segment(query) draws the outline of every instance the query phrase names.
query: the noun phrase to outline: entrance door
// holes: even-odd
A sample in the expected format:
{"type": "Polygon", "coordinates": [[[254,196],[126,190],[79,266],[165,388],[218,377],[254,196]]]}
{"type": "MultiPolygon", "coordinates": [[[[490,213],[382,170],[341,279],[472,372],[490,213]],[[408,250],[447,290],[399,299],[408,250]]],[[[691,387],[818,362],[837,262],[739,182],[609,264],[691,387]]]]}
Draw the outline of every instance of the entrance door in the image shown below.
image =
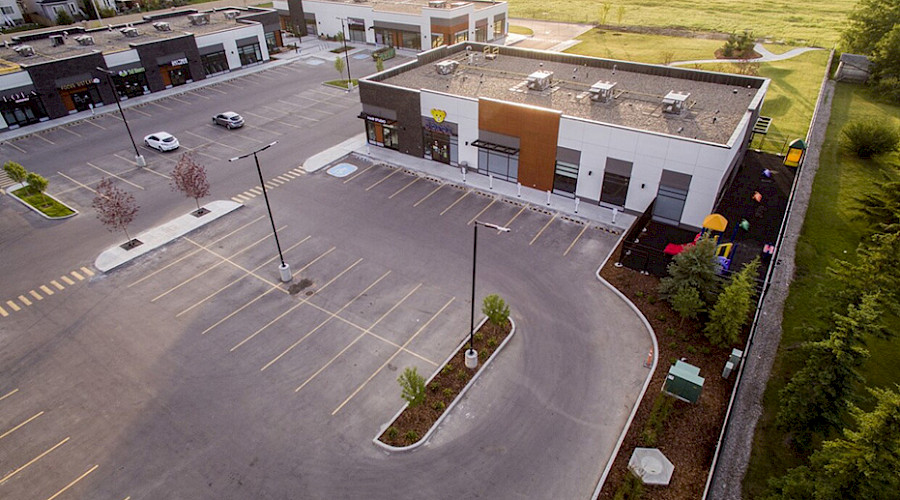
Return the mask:
{"type": "Polygon", "coordinates": [[[177,67],[169,70],[169,75],[172,86],[178,86],[187,83],[188,73],[186,69],[182,67],[177,67]]]}
{"type": "Polygon", "coordinates": [[[71,95],[76,111],[85,111],[89,109],[91,104],[93,104],[93,100],[89,91],[87,90],[73,92],[71,95]]]}
{"type": "Polygon", "coordinates": [[[624,207],[626,202],[628,189],[633,163],[626,161],[613,158],[607,158],[602,186],[600,196],[600,203],[608,204],[618,207],[624,207]]]}
{"type": "Polygon", "coordinates": [[[441,163],[450,164],[451,160],[450,155],[450,144],[449,137],[443,134],[433,133],[433,139],[430,146],[432,159],[441,163]]]}
{"type": "Polygon", "coordinates": [[[658,191],[656,200],[653,211],[653,219],[659,221],[675,225],[679,224],[682,215],[688,192],[691,179],[691,175],[665,170],[663,170],[658,191]]]}

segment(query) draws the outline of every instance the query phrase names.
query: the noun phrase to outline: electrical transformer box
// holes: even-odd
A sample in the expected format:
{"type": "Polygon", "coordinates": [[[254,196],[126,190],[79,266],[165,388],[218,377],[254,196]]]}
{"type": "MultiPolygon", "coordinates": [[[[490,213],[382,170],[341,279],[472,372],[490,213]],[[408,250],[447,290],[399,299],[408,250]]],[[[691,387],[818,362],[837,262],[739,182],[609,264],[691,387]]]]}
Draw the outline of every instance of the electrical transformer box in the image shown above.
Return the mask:
{"type": "Polygon", "coordinates": [[[677,398],[690,403],[696,403],[699,399],[705,378],[699,376],[699,368],[679,360],[674,365],[670,367],[663,389],[665,392],[677,398]]]}

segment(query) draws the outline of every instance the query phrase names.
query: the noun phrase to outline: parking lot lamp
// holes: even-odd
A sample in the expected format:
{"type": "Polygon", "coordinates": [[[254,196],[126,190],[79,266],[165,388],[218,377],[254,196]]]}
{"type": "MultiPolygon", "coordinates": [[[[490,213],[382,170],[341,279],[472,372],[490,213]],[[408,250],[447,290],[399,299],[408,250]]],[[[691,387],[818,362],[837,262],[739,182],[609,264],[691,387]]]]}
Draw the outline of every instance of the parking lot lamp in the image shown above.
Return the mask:
{"type": "Polygon", "coordinates": [[[237,157],[230,158],[228,162],[233,162],[250,156],[254,157],[256,166],[268,213],[273,231],[274,237],[280,260],[279,272],[281,281],[286,283],[292,279],[290,267],[284,260],[277,233],[276,227],[267,194],[265,182],[261,170],[257,154],[277,144],[277,140],[256,150],[237,157]]]}
{"type": "MultiPolygon", "coordinates": [[[[107,76],[107,80],[112,92],[119,111],[124,123],[135,152],[135,161],[139,168],[146,166],[146,161],[139,151],[137,147],[126,118],[123,112],[118,95],[112,80],[113,72],[105,68],[97,67],[96,69],[107,76]]],[[[95,84],[100,84],[100,79],[95,77],[92,82],[95,84]]]]}
{"type": "Polygon", "coordinates": [[[342,29],[341,36],[343,43],[344,52],[348,74],[347,87],[348,92],[352,91],[352,81],[350,69],[350,64],[347,44],[345,30],[345,19],[341,17],[337,18],[340,19],[342,24],[342,29]]]}
{"type": "Polygon", "coordinates": [[[509,232],[510,228],[475,220],[473,223],[473,246],[472,269],[471,306],[469,345],[465,355],[465,363],[467,368],[472,369],[476,368],[478,363],[477,353],[474,349],[473,345],[474,339],[474,323],[475,301],[475,285],[477,254],[477,243],[478,225],[497,230],[498,234],[502,232],[509,232]]]}

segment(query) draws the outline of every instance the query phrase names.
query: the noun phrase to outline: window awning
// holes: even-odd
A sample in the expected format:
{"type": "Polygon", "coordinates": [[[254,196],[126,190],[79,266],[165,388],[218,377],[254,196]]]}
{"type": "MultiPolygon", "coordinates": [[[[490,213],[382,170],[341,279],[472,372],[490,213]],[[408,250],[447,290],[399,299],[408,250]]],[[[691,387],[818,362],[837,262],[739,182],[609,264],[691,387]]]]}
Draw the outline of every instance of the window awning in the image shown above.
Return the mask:
{"type": "Polygon", "coordinates": [[[470,144],[480,149],[484,149],[510,155],[514,155],[519,153],[520,149],[518,148],[514,148],[492,143],[478,139],[470,144]]]}
{"type": "Polygon", "coordinates": [[[361,112],[357,117],[365,120],[386,125],[393,125],[397,123],[397,120],[388,119],[380,117],[363,112],[361,112]]]}

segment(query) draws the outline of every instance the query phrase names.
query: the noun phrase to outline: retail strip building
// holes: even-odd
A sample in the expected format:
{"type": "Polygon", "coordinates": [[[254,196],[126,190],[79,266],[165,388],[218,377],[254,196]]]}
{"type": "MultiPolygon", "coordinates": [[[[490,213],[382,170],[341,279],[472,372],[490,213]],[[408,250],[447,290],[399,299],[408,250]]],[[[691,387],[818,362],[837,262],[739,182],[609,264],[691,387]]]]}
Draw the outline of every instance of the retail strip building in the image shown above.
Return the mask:
{"type": "Polygon", "coordinates": [[[15,128],[114,103],[113,89],[101,68],[113,72],[112,83],[120,99],[126,99],[203,79],[208,76],[269,61],[269,51],[282,45],[279,19],[276,10],[252,8],[218,9],[211,11],[184,10],[146,16],[142,22],[90,30],[72,26],[54,31],[13,37],[14,43],[0,46],[0,129],[15,128]]]}
{"type": "Polygon", "coordinates": [[[498,179],[630,212],[643,214],[653,202],[653,217],[661,222],[698,229],[743,159],[767,89],[769,79],[496,46],[467,42],[420,53],[415,61],[360,80],[362,114],[369,143],[446,164],[448,169],[464,167],[498,179]]]}

